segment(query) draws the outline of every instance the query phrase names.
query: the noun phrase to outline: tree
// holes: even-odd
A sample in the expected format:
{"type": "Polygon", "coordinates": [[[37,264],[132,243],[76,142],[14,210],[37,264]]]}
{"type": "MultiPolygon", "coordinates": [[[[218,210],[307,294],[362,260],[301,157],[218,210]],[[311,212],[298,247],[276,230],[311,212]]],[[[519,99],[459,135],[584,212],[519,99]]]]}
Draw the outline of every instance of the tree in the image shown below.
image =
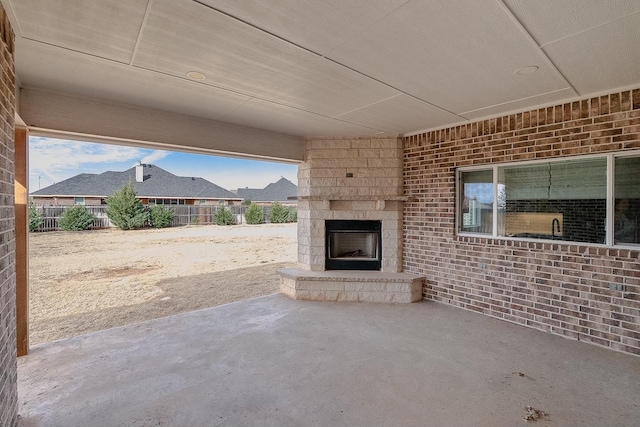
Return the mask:
{"type": "Polygon", "coordinates": [[[61,229],[68,231],[82,231],[91,228],[95,220],[95,216],[82,206],[73,206],[66,209],[60,217],[58,221],[58,224],[61,229]]]}
{"type": "Polygon", "coordinates": [[[262,210],[256,203],[251,203],[247,209],[245,213],[245,219],[247,224],[259,224],[263,223],[264,219],[264,215],[262,210]]]}
{"type": "Polygon", "coordinates": [[[31,200],[29,203],[28,209],[29,231],[34,232],[38,230],[41,225],[43,221],[42,214],[31,200]]]}
{"type": "Polygon", "coordinates": [[[148,213],[144,208],[141,202],[137,197],[133,187],[133,183],[130,181],[106,199],[107,207],[106,212],[109,219],[116,226],[123,230],[128,230],[143,227],[148,219],[148,213]]]}
{"type": "Polygon", "coordinates": [[[161,205],[153,205],[149,212],[151,225],[156,228],[162,228],[170,226],[173,220],[174,216],[174,211],[161,205]]]}
{"type": "Polygon", "coordinates": [[[289,222],[297,222],[298,217],[298,213],[296,208],[291,208],[291,209],[289,212],[289,222]]]}
{"type": "Polygon", "coordinates": [[[271,223],[283,223],[290,222],[289,218],[290,214],[289,209],[278,202],[273,202],[270,210],[269,217],[271,223]]]}
{"type": "Polygon", "coordinates": [[[231,225],[236,223],[235,218],[231,210],[224,206],[221,206],[214,214],[214,219],[216,224],[221,226],[224,225],[231,225]]]}

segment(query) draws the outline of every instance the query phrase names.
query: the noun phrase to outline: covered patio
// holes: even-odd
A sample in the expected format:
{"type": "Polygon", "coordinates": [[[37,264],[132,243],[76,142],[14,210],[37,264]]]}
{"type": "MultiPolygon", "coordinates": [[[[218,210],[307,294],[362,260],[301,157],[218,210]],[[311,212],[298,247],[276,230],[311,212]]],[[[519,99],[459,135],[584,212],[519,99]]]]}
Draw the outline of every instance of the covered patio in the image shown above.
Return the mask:
{"type": "Polygon", "coordinates": [[[30,354],[18,360],[20,427],[101,426],[328,426],[521,426],[528,414],[535,426],[633,426],[640,417],[640,358],[612,351],[428,301],[412,304],[388,304],[294,301],[282,295],[273,295],[85,335],[33,347],[30,354]]]}
{"type": "MultiPolygon", "coordinates": [[[[640,1],[522,0],[417,0],[294,2],[203,0],[56,1],[0,0],[0,106],[0,330],[0,426],[20,426],[401,425],[519,425],[527,415],[542,425],[634,425],[640,417],[640,176],[640,1]],[[329,259],[354,253],[376,259],[380,275],[410,274],[422,281],[408,305],[298,301],[276,295],[33,347],[29,347],[28,182],[29,135],[288,162],[298,164],[298,263],[305,275],[325,275],[329,259]],[[348,249],[331,256],[326,230],[335,221],[379,221],[377,252],[348,249]],[[621,238],[616,235],[619,219],[636,230],[621,238]],[[619,200],[626,200],[626,212],[615,210],[619,200]]],[[[362,300],[341,283],[342,289],[313,289],[296,297],[362,300]]]]}

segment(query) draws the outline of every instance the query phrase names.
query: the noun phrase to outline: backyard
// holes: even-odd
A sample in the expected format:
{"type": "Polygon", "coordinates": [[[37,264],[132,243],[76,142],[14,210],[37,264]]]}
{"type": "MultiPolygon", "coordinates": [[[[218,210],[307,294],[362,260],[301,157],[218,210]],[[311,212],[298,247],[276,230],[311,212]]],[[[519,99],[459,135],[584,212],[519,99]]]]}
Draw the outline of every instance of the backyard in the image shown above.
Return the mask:
{"type": "Polygon", "coordinates": [[[219,226],[212,225],[126,231],[111,229],[76,232],[61,231],[29,234],[30,304],[30,341],[32,345],[132,323],[278,292],[279,280],[277,270],[295,265],[297,257],[296,223],[279,224],[219,226]]]}

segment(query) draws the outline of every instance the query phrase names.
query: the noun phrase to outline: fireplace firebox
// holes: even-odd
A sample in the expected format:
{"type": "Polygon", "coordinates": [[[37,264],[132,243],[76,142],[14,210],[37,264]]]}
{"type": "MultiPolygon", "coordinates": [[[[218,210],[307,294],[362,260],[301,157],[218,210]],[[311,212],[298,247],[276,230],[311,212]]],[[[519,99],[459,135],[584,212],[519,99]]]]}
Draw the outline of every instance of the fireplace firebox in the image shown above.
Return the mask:
{"type": "Polygon", "coordinates": [[[381,221],[357,220],[325,220],[326,237],[325,241],[326,251],[325,270],[381,270],[382,251],[381,226],[381,221]]]}

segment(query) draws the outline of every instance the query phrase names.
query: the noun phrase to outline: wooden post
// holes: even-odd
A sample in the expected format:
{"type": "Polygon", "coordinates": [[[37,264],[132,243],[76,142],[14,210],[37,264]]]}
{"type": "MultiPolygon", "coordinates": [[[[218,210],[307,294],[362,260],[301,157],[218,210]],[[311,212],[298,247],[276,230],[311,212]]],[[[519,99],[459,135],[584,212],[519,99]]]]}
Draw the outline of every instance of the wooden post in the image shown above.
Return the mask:
{"type": "Polygon", "coordinates": [[[29,308],[28,275],[28,175],[28,130],[24,128],[15,128],[15,173],[14,206],[15,210],[16,278],[16,320],[17,356],[23,356],[28,354],[29,344],[28,336],[29,324],[28,320],[29,308]]]}

